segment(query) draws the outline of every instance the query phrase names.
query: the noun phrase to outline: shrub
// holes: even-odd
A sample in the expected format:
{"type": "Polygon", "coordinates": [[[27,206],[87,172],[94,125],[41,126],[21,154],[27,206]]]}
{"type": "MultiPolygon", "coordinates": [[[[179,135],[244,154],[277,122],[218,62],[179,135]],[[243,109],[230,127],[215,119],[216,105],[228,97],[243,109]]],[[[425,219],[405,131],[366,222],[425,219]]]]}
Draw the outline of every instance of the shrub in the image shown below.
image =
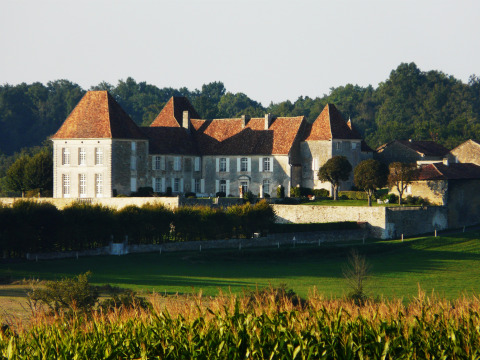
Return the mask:
{"type": "Polygon", "coordinates": [[[184,196],[187,198],[196,198],[196,193],[194,192],[186,192],[184,196]]]}
{"type": "Polygon", "coordinates": [[[216,193],[216,197],[226,197],[226,193],[221,191],[217,192],[216,193]]]}
{"type": "Polygon", "coordinates": [[[283,185],[279,185],[276,190],[277,197],[283,199],[285,196],[285,189],[283,185]]]}
{"type": "Polygon", "coordinates": [[[167,187],[165,195],[167,197],[171,197],[172,195],[172,187],[168,186],[170,187],[167,187]]]}
{"type": "Polygon", "coordinates": [[[265,198],[270,198],[270,194],[266,193],[264,193],[263,196],[265,198]]]}
{"type": "Polygon", "coordinates": [[[137,191],[137,192],[132,193],[131,196],[136,197],[149,197],[153,196],[154,192],[152,187],[139,187],[137,191]]]}
{"type": "MultiPolygon", "coordinates": [[[[362,191],[340,191],[338,195],[344,199],[357,200],[368,200],[368,196],[366,192],[362,191]]],[[[376,200],[375,196],[372,196],[372,200],[376,200]]]]}
{"type": "Polygon", "coordinates": [[[108,312],[117,309],[133,309],[131,308],[147,310],[151,309],[151,303],[144,298],[137,295],[137,293],[131,290],[127,290],[120,293],[114,293],[111,298],[106,299],[100,302],[99,306],[104,312],[108,312]]]}
{"type": "Polygon", "coordinates": [[[313,189],[313,195],[318,199],[324,198],[328,198],[330,195],[329,191],[326,189],[313,189]]]}
{"type": "Polygon", "coordinates": [[[243,196],[244,201],[251,203],[254,203],[256,199],[256,197],[251,191],[247,191],[243,196]]]}
{"type": "Polygon", "coordinates": [[[389,193],[382,196],[381,199],[385,201],[387,199],[390,204],[394,203],[397,203],[399,198],[398,197],[397,195],[393,193],[389,193]]]}
{"type": "Polygon", "coordinates": [[[88,313],[94,306],[98,299],[98,292],[96,288],[90,285],[88,280],[90,272],[81,274],[74,278],[67,278],[57,281],[49,281],[45,284],[45,288],[35,289],[27,295],[29,300],[35,303],[38,302],[47,306],[52,311],[56,313],[63,311],[88,313]]]}

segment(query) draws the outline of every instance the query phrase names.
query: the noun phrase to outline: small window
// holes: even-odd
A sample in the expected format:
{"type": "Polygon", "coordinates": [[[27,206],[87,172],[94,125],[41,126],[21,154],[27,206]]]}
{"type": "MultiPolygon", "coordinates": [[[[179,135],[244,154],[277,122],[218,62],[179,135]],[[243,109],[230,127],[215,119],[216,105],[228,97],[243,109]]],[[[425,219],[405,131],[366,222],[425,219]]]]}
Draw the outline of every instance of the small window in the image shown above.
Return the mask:
{"type": "Polygon", "coordinates": [[[226,193],[226,180],[220,180],[220,192],[226,193]]]}
{"type": "Polygon", "coordinates": [[[194,192],[196,193],[200,193],[201,191],[201,180],[199,179],[195,179],[194,186],[194,192]]]}
{"type": "Polygon", "coordinates": [[[155,168],[154,170],[160,170],[161,168],[161,157],[159,156],[155,156],[155,162],[154,160],[155,168]]]}
{"type": "Polygon", "coordinates": [[[270,180],[268,179],[264,179],[263,182],[263,193],[269,194],[270,192],[270,180]]]}
{"type": "Polygon", "coordinates": [[[269,157],[265,157],[264,159],[263,157],[263,171],[271,171],[271,166],[270,159],[269,157]]]}
{"type": "Polygon", "coordinates": [[[161,192],[161,178],[157,178],[159,177],[155,178],[154,187],[154,192],[161,192]]]}
{"type": "Polygon", "coordinates": [[[180,180],[179,178],[175,178],[174,181],[173,192],[179,192],[180,190],[180,180]]]}
{"type": "Polygon", "coordinates": [[[63,174],[62,177],[62,185],[63,197],[70,197],[70,175],[68,174],[63,174]]]}
{"type": "Polygon", "coordinates": [[[95,177],[96,195],[98,197],[102,197],[103,195],[103,178],[102,174],[96,174],[95,177]]]}
{"type": "Polygon", "coordinates": [[[341,147],[342,143],[340,142],[336,142],[336,150],[341,150],[341,147]]]}
{"type": "Polygon", "coordinates": [[[194,171],[200,171],[200,159],[201,161],[200,157],[195,157],[194,171]]]}
{"type": "Polygon", "coordinates": [[[244,172],[248,171],[248,158],[244,157],[243,159],[242,157],[240,163],[241,167],[240,171],[244,172]]]}
{"type": "Polygon", "coordinates": [[[175,157],[174,158],[174,171],[180,171],[181,169],[181,158],[177,156],[175,157]]]}
{"type": "Polygon", "coordinates": [[[227,168],[226,170],[226,158],[220,158],[219,165],[219,171],[222,172],[226,172],[227,168]]]}
{"type": "Polygon", "coordinates": [[[63,148],[62,151],[62,165],[70,165],[70,153],[68,148],[63,148]]]}
{"type": "Polygon", "coordinates": [[[98,165],[103,165],[103,149],[101,148],[96,148],[95,151],[95,164],[98,165]]]}
{"type": "Polygon", "coordinates": [[[86,165],[86,153],[85,148],[80,148],[79,151],[79,165],[86,165]]]}
{"type": "Polygon", "coordinates": [[[80,197],[86,197],[86,175],[84,174],[79,174],[79,193],[80,197]]]}
{"type": "Polygon", "coordinates": [[[240,185],[242,192],[242,194],[246,194],[248,191],[248,181],[242,181],[241,180],[240,185]]]}
{"type": "Polygon", "coordinates": [[[137,181],[136,177],[131,177],[131,192],[136,192],[137,190],[137,181]]]}
{"type": "Polygon", "coordinates": [[[351,145],[352,150],[358,149],[357,148],[357,143],[356,142],[352,142],[351,145]]]}

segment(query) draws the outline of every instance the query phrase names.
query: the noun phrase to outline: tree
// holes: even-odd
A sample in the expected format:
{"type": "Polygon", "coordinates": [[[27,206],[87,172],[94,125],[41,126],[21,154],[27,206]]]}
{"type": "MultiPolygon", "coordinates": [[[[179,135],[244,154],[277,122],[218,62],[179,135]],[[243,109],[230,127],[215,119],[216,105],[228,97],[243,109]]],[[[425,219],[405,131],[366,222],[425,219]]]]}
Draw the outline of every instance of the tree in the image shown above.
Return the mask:
{"type": "Polygon", "coordinates": [[[351,165],[345,156],[334,156],[325,163],[319,170],[317,175],[319,180],[328,182],[332,183],[334,200],[337,200],[338,196],[338,188],[341,181],[346,181],[349,177],[352,170],[352,166],[351,165]]]}
{"type": "Polygon", "coordinates": [[[375,190],[384,186],[387,184],[388,176],[388,169],[386,165],[378,161],[373,159],[363,161],[358,164],[354,171],[354,182],[357,187],[363,189],[367,193],[368,197],[368,206],[372,206],[371,199],[373,194],[375,190]]]}
{"type": "Polygon", "coordinates": [[[13,163],[7,171],[5,180],[7,188],[12,191],[22,192],[22,199],[25,195],[25,191],[30,190],[26,181],[25,170],[29,162],[30,158],[26,155],[22,155],[13,163]]]}
{"type": "Polygon", "coordinates": [[[414,178],[416,173],[416,168],[415,164],[410,164],[398,162],[394,162],[389,165],[389,170],[388,183],[390,187],[394,187],[397,189],[399,196],[399,204],[402,205],[402,198],[403,194],[407,188],[414,178]]]}
{"type": "Polygon", "coordinates": [[[30,158],[25,168],[25,181],[27,188],[31,190],[35,189],[39,189],[39,196],[41,197],[43,191],[48,189],[51,190],[53,189],[53,163],[52,159],[53,155],[49,149],[45,149],[30,158]]]}
{"type": "Polygon", "coordinates": [[[347,295],[358,305],[363,305],[368,298],[365,289],[365,284],[369,278],[370,274],[371,266],[366,260],[365,256],[360,255],[354,248],[351,252],[347,262],[343,269],[343,274],[348,284],[352,291],[347,295]]]}

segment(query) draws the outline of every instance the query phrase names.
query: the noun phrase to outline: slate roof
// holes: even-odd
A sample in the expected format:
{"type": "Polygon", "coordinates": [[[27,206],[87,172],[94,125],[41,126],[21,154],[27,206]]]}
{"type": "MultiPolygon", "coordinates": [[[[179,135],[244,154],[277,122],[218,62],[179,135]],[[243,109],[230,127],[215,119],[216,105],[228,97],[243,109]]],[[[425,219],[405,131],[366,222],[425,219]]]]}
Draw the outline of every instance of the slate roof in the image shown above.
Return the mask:
{"type": "Polygon", "coordinates": [[[450,180],[473,179],[480,179],[480,166],[470,163],[450,163],[448,166],[443,163],[432,163],[434,164],[423,165],[419,168],[417,180],[450,180]]]}
{"type": "Polygon", "coordinates": [[[376,152],[381,152],[392,143],[396,142],[414,151],[423,156],[435,156],[442,157],[449,153],[449,150],[443,146],[433,141],[427,141],[405,140],[395,140],[391,142],[384,144],[377,148],[376,152]]]}
{"type": "Polygon", "coordinates": [[[150,126],[153,127],[165,126],[168,127],[181,127],[183,120],[183,112],[188,110],[190,114],[190,118],[198,119],[200,117],[186,97],[172,97],[167,103],[159,114],[155,119],[150,126]]]}
{"type": "Polygon", "coordinates": [[[145,136],[133,121],[107,91],[89,91],[83,97],[67,118],[58,131],[50,138],[55,139],[77,139],[100,138],[125,139],[145,139],[145,136]]]}
{"type": "Polygon", "coordinates": [[[305,122],[303,115],[299,117],[281,117],[274,119],[267,131],[265,128],[265,118],[252,118],[244,125],[244,120],[239,118],[229,119],[215,119],[210,121],[195,119],[191,120],[194,131],[194,136],[202,153],[206,155],[215,155],[219,154],[230,155],[276,154],[281,155],[287,155],[290,151],[294,143],[302,129],[302,126],[305,122]]]}
{"type": "Polygon", "coordinates": [[[314,123],[307,127],[305,141],[317,140],[347,139],[361,139],[361,136],[350,128],[340,113],[333,104],[327,104],[314,122],[314,123]]]}

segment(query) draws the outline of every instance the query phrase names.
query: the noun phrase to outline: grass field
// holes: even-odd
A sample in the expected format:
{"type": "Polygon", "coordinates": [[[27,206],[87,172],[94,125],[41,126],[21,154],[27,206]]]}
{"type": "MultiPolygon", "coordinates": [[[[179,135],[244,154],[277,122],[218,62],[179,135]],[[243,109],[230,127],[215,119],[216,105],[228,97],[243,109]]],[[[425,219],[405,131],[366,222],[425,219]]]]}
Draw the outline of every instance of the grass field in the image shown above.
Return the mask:
{"type": "MultiPolygon", "coordinates": [[[[48,261],[0,263],[0,270],[3,275],[15,279],[56,279],[89,271],[93,272],[91,282],[95,284],[109,284],[141,290],[171,293],[189,293],[201,291],[206,295],[216,295],[220,289],[224,292],[240,292],[244,289],[283,284],[305,297],[315,286],[319,293],[328,296],[342,296],[349,291],[342,274],[342,268],[346,262],[349,247],[300,247],[295,248],[231,251],[207,251],[192,253],[165,253],[135,254],[117,257],[113,256],[48,261]]],[[[419,286],[428,293],[434,291],[437,295],[452,299],[465,294],[476,294],[480,289],[480,232],[475,231],[432,238],[428,237],[398,241],[371,242],[357,247],[360,253],[364,254],[372,267],[368,291],[371,296],[400,297],[407,298],[417,295],[419,286]]],[[[0,287],[0,297],[5,294],[0,287]]]]}

